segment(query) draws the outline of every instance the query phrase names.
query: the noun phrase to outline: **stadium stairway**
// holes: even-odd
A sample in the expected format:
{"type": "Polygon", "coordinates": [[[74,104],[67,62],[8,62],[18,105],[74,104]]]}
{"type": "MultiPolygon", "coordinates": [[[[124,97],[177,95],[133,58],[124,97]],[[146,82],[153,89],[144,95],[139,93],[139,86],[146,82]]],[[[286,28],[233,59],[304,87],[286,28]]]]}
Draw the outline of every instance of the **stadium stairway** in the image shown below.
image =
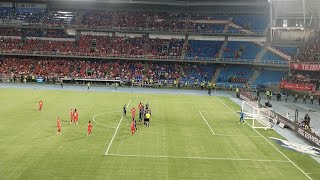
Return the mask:
{"type": "Polygon", "coordinates": [[[228,37],[226,36],[225,40],[222,46],[221,46],[220,50],[218,54],[218,58],[221,58],[228,43],[228,37]]]}
{"type": "Polygon", "coordinates": [[[225,26],[223,33],[227,33],[230,26],[230,24],[232,21],[232,17],[230,17],[227,24],[225,26]]]}
{"type": "Polygon", "coordinates": [[[217,77],[218,77],[220,73],[222,68],[220,67],[222,66],[218,66],[215,72],[215,73],[212,78],[211,81],[212,85],[214,83],[216,83],[217,77]]]}
{"type": "Polygon", "coordinates": [[[260,75],[260,71],[259,70],[255,70],[253,74],[248,81],[248,84],[253,84],[260,75]]]}
{"type": "Polygon", "coordinates": [[[257,54],[256,59],[258,62],[261,62],[262,58],[266,52],[268,48],[268,46],[261,43],[256,43],[260,46],[263,47],[259,53],[257,54]]]}
{"type": "Polygon", "coordinates": [[[86,11],[80,11],[80,12],[77,17],[76,22],[77,25],[81,25],[82,23],[85,12],[86,11]]]}
{"type": "Polygon", "coordinates": [[[252,31],[248,30],[247,30],[236,24],[232,22],[228,24],[230,25],[228,26],[238,29],[240,29],[240,31],[248,34],[254,34],[252,31]]]}
{"type": "Polygon", "coordinates": [[[181,54],[181,58],[183,59],[186,58],[186,52],[188,45],[188,33],[187,35],[186,33],[185,38],[182,50],[181,54]]]}
{"type": "Polygon", "coordinates": [[[273,53],[279,56],[288,61],[292,60],[291,59],[291,56],[286,54],[286,53],[283,52],[271,46],[268,46],[268,50],[273,53]]]}

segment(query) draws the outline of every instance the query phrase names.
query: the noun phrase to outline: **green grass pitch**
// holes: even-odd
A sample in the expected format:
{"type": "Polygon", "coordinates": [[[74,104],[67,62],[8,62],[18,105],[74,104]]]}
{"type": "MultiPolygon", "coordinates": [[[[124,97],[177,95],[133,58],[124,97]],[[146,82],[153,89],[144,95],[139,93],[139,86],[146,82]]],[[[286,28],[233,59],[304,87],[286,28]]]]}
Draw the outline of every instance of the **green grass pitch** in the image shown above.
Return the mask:
{"type": "Polygon", "coordinates": [[[261,129],[256,131],[245,124],[238,124],[239,117],[230,110],[238,111],[239,107],[227,98],[221,97],[195,96],[187,95],[115,93],[43,90],[0,89],[0,179],[95,179],[162,179],[291,179],[308,179],[307,175],[313,179],[320,179],[319,164],[308,156],[285,149],[271,141],[269,137],[281,137],[272,130],[261,129]],[[151,126],[147,128],[138,123],[138,132],[133,137],[130,133],[130,110],[134,105],[137,110],[140,100],[144,103],[148,101],[152,110],[151,126]],[[69,112],[70,108],[77,108],[79,112],[79,126],[69,124],[69,112]],[[93,127],[93,133],[89,138],[86,134],[87,122],[97,115],[93,127]],[[123,105],[130,102],[127,117],[123,118],[120,127],[116,129],[121,118],[123,105]],[[62,135],[56,135],[56,120],[59,115],[62,119],[62,135]],[[38,102],[41,98],[44,102],[44,108],[42,112],[38,112],[38,102]],[[291,160],[291,162],[273,147],[266,139],[270,142],[291,160]],[[112,138],[112,143],[106,156],[105,154],[112,138]]]}

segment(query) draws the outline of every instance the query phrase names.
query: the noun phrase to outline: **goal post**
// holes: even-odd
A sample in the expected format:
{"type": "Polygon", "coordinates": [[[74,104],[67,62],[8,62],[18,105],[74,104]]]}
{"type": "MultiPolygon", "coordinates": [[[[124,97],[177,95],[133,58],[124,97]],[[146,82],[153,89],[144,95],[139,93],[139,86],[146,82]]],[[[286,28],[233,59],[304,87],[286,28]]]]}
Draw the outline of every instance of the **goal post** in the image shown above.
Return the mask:
{"type": "Polygon", "coordinates": [[[258,102],[256,101],[242,101],[242,105],[241,109],[243,112],[245,116],[244,115],[244,120],[247,120],[248,124],[252,126],[252,128],[259,128],[268,129],[272,128],[272,124],[270,121],[270,112],[271,110],[267,108],[259,108],[258,102]]]}

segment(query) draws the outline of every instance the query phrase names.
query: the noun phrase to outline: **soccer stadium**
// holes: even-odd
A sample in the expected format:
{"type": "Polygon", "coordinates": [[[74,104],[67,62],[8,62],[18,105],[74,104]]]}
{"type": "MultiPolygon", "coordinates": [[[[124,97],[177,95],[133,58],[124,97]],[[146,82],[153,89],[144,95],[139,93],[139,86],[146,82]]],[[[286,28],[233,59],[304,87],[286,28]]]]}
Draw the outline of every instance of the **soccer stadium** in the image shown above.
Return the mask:
{"type": "Polygon", "coordinates": [[[41,180],[62,179],[87,180],[98,179],[102,180],[133,179],[141,180],[188,179],[215,180],[247,179],[303,180],[320,179],[320,79],[320,0],[98,0],[2,0],[0,6],[0,180],[41,180]]]}

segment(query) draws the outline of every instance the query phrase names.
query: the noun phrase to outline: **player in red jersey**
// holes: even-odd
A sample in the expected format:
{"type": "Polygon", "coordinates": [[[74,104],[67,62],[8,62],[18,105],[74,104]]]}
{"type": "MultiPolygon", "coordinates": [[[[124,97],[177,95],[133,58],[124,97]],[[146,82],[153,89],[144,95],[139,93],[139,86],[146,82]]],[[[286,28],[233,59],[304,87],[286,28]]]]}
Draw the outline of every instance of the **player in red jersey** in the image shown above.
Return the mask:
{"type": "Polygon", "coordinates": [[[135,131],[135,124],[134,120],[132,120],[131,125],[131,134],[134,135],[135,131]]]}
{"type": "Polygon", "coordinates": [[[139,109],[140,111],[143,105],[140,101],[139,105],[139,109]]]}
{"type": "Polygon", "coordinates": [[[41,99],[39,102],[39,111],[41,111],[43,107],[43,101],[41,99]]]}
{"type": "Polygon", "coordinates": [[[73,117],[74,123],[78,125],[78,113],[76,108],[73,113],[73,117]]]}
{"type": "Polygon", "coordinates": [[[57,134],[61,134],[61,124],[60,117],[58,117],[57,124],[57,130],[58,128],[57,133],[57,134]]]}
{"type": "Polygon", "coordinates": [[[131,109],[132,115],[133,120],[135,117],[135,113],[136,111],[134,107],[131,109]]]}
{"type": "Polygon", "coordinates": [[[91,121],[89,121],[88,126],[87,132],[87,136],[89,136],[90,135],[92,130],[92,126],[91,121]]]}
{"type": "Polygon", "coordinates": [[[73,109],[71,109],[70,112],[70,125],[73,121],[74,115],[73,109]]]}

